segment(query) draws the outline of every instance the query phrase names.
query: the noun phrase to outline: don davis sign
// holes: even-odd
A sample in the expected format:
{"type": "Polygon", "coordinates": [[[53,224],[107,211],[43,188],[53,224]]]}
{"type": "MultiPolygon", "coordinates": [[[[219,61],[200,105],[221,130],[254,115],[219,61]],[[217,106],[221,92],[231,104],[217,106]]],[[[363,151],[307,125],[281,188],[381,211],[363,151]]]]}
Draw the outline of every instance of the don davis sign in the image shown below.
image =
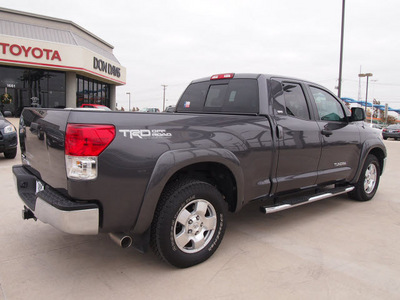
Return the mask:
{"type": "Polygon", "coordinates": [[[103,59],[98,59],[97,57],[93,57],[93,68],[110,75],[115,76],[119,78],[121,75],[120,68],[113,65],[102,60],[103,59]]]}

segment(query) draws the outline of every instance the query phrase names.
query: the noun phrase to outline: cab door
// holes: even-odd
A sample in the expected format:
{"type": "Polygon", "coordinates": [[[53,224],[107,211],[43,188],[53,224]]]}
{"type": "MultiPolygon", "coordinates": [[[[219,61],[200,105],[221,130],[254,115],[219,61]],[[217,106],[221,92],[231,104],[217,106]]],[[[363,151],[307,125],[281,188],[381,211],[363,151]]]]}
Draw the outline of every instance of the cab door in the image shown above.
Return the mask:
{"type": "Polygon", "coordinates": [[[314,118],[310,105],[305,96],[303,83],[293,81],[286,81],[279,79],[271,79],[271,90],[273,101],[273,106],[274,118],[276,123],[278,160],[275,177],[277,182],[275,193],[311,187],[316,184],[318,167],[321,151],[321,145],[320,130],[318,125],[314,118]]]}
{"type": "Polygon", "coordinates": [[[317,184],[328,183],[332,183],[344,180],[351,180],[354,176],[357,169],[359,159],[361,151],[360,144],[360,134],[357,122],[349,122],[347,116],[350,114],[341,101],[334,96],[328,91],[320,87],[310,85],[309,89],[314,107],[318,113],[318,118],[317,122],[322,140],[322,146],[321,157],[318,168],[318,173],[317,184]]]}

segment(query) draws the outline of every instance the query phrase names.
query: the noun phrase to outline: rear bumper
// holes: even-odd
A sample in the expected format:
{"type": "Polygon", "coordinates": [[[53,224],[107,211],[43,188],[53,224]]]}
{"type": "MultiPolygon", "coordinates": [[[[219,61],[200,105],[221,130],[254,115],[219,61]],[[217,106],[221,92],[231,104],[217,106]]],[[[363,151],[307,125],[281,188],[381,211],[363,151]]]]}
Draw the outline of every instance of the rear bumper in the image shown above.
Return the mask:
{"type": "Polygon", "coordinates": [[[32,212],[35,217],[45,223],[47,223],[64,232],[72,234],[91,235],[98,234],[99,228],[99,208],[97,204],[88,202],[81,203],[75,202],[62,195],[42,181],[37,177],[31,173],[21,165],[13,166],[14,180],[20,197],[24,203],[26,208],[32,212]]]}
{"type": "Polygon", "coordinates": [[[386,132],[388,133],[382,133],[383,138],[400,138],[400,133],[390,133],[386,132]]]}

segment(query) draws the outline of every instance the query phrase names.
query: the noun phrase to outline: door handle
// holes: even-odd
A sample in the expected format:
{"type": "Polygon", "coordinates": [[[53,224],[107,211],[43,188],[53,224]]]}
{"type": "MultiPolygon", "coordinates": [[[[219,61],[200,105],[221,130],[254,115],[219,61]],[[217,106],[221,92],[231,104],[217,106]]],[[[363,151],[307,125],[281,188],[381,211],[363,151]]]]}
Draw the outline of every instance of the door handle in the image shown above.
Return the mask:
{"type": "Polygon", "coordinates": [[[329,130],[323,129],[321,132],[321,134],[327,137],[328,137],[333,134],[333,132],[329,130]]]}
{"type": "Polygon", "coordinates": [[[277,138],[279,139],[283,139],[283,130],[282,126],[278,125],[276,127],[277,134],[277,138]]]}

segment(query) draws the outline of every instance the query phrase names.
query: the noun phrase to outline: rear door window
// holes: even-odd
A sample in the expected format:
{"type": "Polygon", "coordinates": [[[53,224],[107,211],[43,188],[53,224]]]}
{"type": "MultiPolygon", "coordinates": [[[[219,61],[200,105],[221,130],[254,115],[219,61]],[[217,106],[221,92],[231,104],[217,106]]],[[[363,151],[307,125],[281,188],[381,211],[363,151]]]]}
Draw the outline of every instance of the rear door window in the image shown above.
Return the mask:
{"type": "Polygon", "coordinates": [[[302,88],[300,84],[296,83],[286,82],[282,83],[275,80],[271,80],[271,85],[273,96],[273,106],[275,115],[286,115],[306,120],[310,120],[310,115],[309,110],[305,96],[302,88]]]}

